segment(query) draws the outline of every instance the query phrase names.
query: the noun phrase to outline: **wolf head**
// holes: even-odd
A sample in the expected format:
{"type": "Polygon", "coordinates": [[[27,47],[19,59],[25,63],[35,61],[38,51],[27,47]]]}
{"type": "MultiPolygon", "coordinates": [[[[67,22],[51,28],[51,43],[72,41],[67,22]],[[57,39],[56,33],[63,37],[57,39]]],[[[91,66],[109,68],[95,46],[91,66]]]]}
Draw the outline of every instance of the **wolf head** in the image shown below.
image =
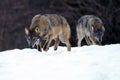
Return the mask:
{"type": "Polygon", "coordinates": [[[39,36],[40,35],[38,35],[34,32],[30,31],[29,29],[25,28],[25,35],[29,48],[36,48],[38,44],[39,45],[40,45],[41,39],[39,36]]]}
{"type": "Polygon", "coordinates": [[[103,34],[104,36],[105,29],[103,25],[103,23],[96,23],[95,25],[94,23],[93,29],[93,33],[94,39],[96,43],[97,44],[101,45],[103,34]]]}

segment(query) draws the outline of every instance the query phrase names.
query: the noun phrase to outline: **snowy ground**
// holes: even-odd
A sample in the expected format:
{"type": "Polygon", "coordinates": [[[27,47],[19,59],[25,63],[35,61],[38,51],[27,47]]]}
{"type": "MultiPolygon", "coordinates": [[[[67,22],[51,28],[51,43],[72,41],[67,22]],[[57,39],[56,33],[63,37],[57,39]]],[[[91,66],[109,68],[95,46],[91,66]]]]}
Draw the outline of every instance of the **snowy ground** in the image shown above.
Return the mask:
{"type": "Polygon", "coordinates": [[[76,47],[72,47],[71,52],[67,52],[66,49],[66,47],[59,47],[57,51],[54,51],[52,46],[51,46],[48,52],[42,52],[42,53],[34,49],[24,49],[20,50],[20,49],[9,50],[1,52],[0,53],[0,80],[120,80],[120,44],[111,44],[113,45],[97,46],[98,45],[90,46],[84,46],[80,48],[76,47]]]}

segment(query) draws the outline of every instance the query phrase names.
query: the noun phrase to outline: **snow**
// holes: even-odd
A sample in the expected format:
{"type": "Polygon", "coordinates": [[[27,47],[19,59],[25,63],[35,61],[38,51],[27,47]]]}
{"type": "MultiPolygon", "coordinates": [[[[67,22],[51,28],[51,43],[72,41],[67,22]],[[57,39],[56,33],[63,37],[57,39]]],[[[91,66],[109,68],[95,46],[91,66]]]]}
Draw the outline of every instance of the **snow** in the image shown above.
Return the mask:
{"type": "Polygon", "coordinates": [[[49,50],[48,52],[40,52],[35,49],[28,49],[30,48],[22,49],[18,49],[8,50],[0,52],[0,80],[120,80],[120,44],[113,44],[109,45],[101,46],[95,45],[79,47],[72,47],[71,52],[68,52],[66,47],[61,47],[59,46],[57,51],[54,51],[52,46],[49,50]]]}

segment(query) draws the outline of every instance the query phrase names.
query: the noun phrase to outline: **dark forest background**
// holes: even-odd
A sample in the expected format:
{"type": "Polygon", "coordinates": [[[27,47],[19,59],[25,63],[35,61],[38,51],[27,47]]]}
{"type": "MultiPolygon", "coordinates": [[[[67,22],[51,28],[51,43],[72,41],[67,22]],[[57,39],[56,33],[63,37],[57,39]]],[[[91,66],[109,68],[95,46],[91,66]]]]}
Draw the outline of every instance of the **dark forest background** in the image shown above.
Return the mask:
{"type": "Polygon", "coordinates": [[[120,43],[120,0],[0,0],[0,51],[17,48],[23,49],[23,48],[27,47],[27,45],[24,33],[24,29],[25,27],[29,27],[31,23],[31,19],[32,19],[34,15],[39,14],[59,14],[65,17],[68,21],[71,27],[72,35],[71,39],[71,43],[73,47],[76,46],[76,28],[77,20],[82,16],[87,14],[91,14],[95,15],[99,17],[103,20],[105,27],[106,30],[105,35],[104,35],[102,44],[104,45],[107,44],[111,44],[120,43]]]}

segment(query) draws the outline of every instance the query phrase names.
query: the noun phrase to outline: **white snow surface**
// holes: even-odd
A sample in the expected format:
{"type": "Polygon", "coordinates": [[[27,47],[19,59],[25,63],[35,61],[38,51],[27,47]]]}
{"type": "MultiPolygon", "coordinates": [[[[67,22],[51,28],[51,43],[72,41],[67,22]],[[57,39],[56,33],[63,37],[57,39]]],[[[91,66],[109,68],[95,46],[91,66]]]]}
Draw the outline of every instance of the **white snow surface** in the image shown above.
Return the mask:
{"type": "Polygon", "coordinates": [[[71,52],[68,52],[66,47],[63,47],[59,46],[57,50],[58,51],[54,51],[53,47],[50,47],[48,52],[39,52],[38,50],[34,49],[24,48],[26,49],[18,49],[8,50],[0,52],[0,80],[120,80],[120,44],[110,44],[112,45],[107,45],[101,46],[95,45],[79,47],[72,47],[71,52]]]}

